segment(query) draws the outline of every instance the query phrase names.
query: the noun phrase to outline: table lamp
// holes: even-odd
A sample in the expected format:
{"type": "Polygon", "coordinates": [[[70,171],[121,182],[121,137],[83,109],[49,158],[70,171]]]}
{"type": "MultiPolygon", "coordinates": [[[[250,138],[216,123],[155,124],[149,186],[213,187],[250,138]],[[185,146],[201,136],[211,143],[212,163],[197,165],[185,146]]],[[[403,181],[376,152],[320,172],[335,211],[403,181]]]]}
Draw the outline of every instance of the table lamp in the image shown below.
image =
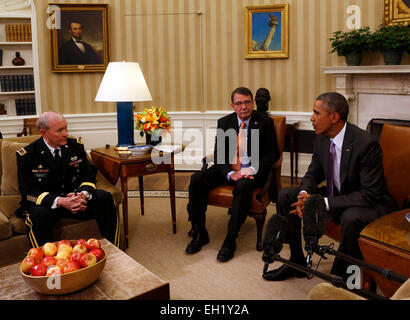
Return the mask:
{"type": "Polygon", "coordinates": [[[142,72],[138,63],[134,62],[110,62],[107,68],[94,101],[117,102],[117,123],[118,143],[115,150],[126,150],[131,146],[135,145],[134,140],[134,124],[133,101],[153,101],[142,72]]]}

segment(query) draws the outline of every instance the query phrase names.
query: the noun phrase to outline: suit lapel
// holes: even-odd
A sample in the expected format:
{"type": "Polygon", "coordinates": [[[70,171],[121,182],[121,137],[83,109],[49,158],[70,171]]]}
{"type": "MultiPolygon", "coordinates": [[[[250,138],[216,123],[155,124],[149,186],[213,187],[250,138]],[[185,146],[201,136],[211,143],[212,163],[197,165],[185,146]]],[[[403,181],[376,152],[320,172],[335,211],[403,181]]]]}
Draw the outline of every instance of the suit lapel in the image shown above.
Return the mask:
{"type": "MultiPolygon", "coordinates": [[[[256,118],[255,113],[256,115],[255,111],[253,111],[249,123],[249,127],[247,133],[247,144],[248,156],[251,156],[251,152],[252,148],[251,143],[252,142],[251,135],[251,130],[256,129],[260,129],[260,126],[256,118]]],[[[263,137],[259,137],[260,140],[263,137]]]]}
{"type": "Polygon", "coordinates": [[[323,159],[323,166],[325,173],[326,179],[327,177],[328,166],[330,154],[330,138],[326,137],[325,144],[324,142],[323,149],[323,153],[320,153],[325,155],[323,159]]]}
{"type": "Polygon", "coordinates": [[[343,183],[346,179],[349,167],[351,156],[353,149],[353,144],[352,139],[353,139],[351,131],[350,126],[351,125],[347,124],[346,130],[343,142],[342,149],[340,168],[340,182],[341,188],[342,190],[343,183]]]}

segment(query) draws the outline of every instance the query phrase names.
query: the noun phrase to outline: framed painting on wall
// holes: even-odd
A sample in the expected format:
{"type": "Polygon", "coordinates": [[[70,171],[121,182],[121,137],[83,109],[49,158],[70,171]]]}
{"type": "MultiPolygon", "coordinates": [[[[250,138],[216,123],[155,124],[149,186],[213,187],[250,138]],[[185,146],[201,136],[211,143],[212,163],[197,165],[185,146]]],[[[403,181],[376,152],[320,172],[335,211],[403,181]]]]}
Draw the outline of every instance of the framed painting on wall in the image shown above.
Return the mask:
{"type": "Polygon", "coordinates": [[[410,24],[410,0],[384,0],[383,20],[383,24],[388,25],[400,23],[407,25],[410,24]]]}
{"type": "Polygon", "coordinates": [[[245,7],[245,58],[249,59],[262,58],[289,58],[289,4],[280,4],[278,5],[271,5],[249,6],[245,7]]]}
{"type": "Polygon", "coordinates": [[[50,14],[49,19],[53,21],[50,31],[52,71],[57,72],[104,72],[107,67],[109,59],[108,16],[108,4],[50,4],[48,10],[50,14]]]}

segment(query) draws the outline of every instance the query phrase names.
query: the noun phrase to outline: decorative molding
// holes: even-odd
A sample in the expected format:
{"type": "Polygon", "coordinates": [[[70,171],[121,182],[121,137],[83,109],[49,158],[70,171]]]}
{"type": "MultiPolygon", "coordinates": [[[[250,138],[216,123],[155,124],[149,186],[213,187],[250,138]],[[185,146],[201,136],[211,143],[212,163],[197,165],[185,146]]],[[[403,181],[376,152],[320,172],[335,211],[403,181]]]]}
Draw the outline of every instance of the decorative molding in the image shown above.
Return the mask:
{"type": "Polygon", "coordinates": [[[322,67],[323,73],[335,76],[336,86],[336,91],[344,95],[348,100],[350,107],[350,114],[349,121],[358,125],[364,130],[371,118],[381,118],[410,119],[410,65],[397,65],[393,66],[381,65],[376,66],[358,66],[352,67],[348,66],[326,67],[322,67]]]}
{"type": "Polygon", "coordinates": [[[410,65],[376,65],[372,66],[322,66],[321,68],[325,74],[394,74],[405,73],[410,74],[410,65]]]}

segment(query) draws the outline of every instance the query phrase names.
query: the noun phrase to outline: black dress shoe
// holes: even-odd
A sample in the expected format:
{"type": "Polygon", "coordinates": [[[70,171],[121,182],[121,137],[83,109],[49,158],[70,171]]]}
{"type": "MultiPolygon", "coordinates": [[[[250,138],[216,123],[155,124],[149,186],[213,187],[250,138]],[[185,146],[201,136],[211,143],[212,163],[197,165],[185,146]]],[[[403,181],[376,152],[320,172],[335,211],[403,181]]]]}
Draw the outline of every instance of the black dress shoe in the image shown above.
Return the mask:
{"type": "Polygon", "coordinates": [[[197,226],[195,224],[191,223],[191,225],[192,225],[190,230],[187,234],[189,235],[187,236],[193,237],[197,231],[197,226]]]}
{"type": "Polygon", "coordinates": [[[202,246],[208,244],[209,242],[209,238],[208,233],[205,229],[205,231],[199,232],[195,235],[194,235],[193,239],[188,245],[185,250],[187,254],[192,254],[197,252],[201,250],[202,246]]]}
{"type": "Polygon", "coordinates": [[[236,245],[235,241],[225,241],[222,246],[217,256],[217,260],[221,262],[225,262],[233,258],[236,249],[236,245]]]}
{"type": "Polygon", "coordinates": [[[273,270],[270,271],[262,275],[265,280],[272,281],[282,281],[293,277],[302,278],[306,276],[306,273],[302,272],[284,264],[280,268],[273,270]]]}

